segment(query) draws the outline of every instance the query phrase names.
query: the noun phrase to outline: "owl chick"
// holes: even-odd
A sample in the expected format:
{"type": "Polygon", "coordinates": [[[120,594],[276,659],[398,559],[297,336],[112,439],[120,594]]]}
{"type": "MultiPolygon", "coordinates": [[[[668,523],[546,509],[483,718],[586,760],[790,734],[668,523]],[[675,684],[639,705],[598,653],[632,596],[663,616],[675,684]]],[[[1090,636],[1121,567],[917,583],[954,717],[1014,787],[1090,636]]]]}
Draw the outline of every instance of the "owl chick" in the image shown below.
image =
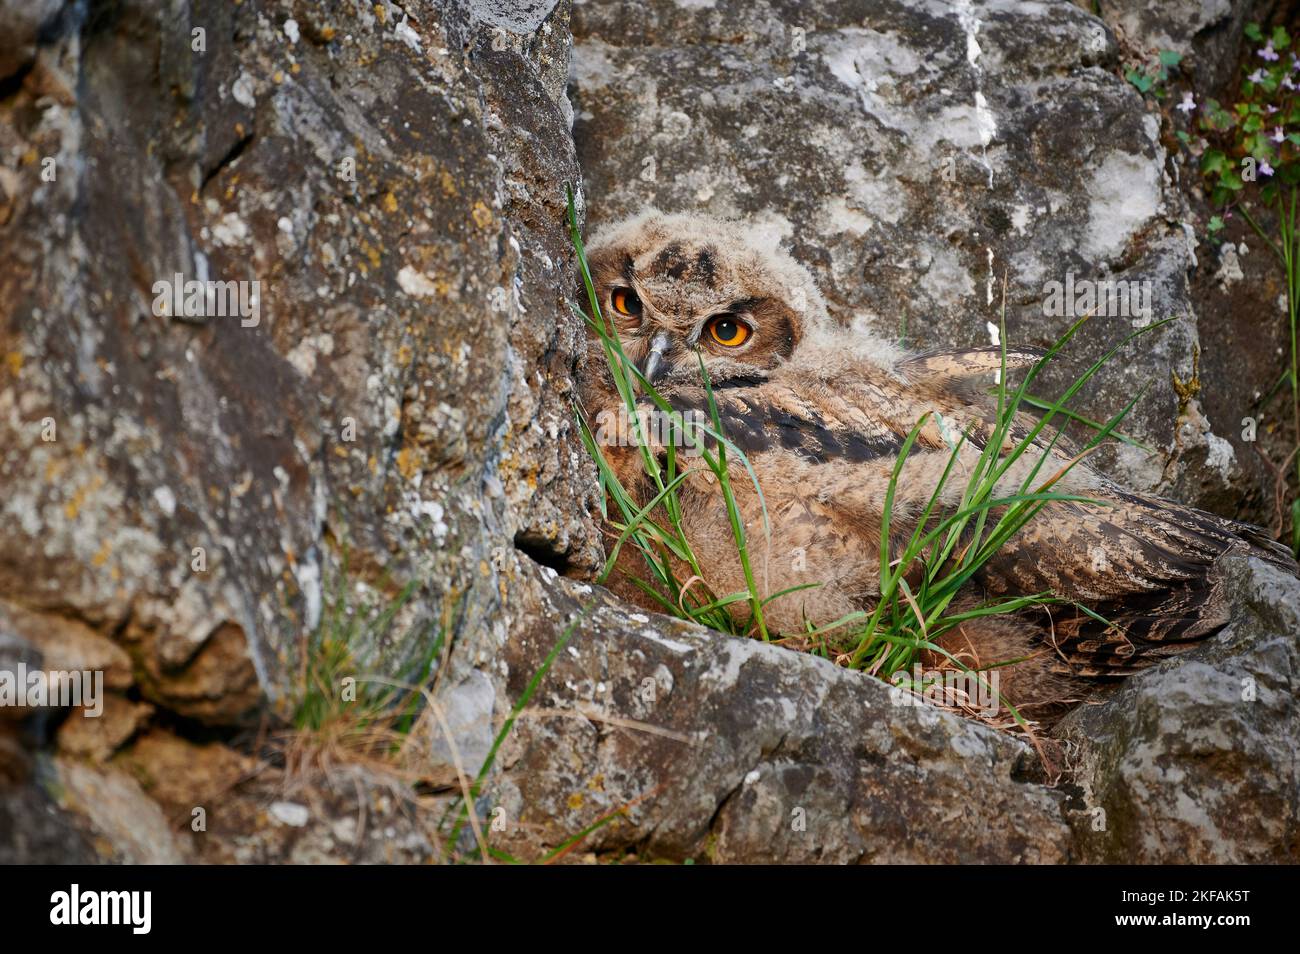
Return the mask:
{"type": "MultiPolygon", "coordinates": [[[[708,420],[709,406],[699,367],[707,370],[726,438],[745,453],[762,494],[735,464],[732,480],[770,630],[796,636],[873,607],[879,598],[881,537],[891,479],[906,437],[918,422],[925,421],[896,481],[890,516],[891,553],[900,552],[935,494],[939,510],[954,511],[998,415],[978,385],[1002,366],[1001,348],[914,354],[834,324],[811,275],[776,245],[742,223],[650,210],[600,232],[587,246],[592,277],[604,318],[612,324],[628,357],[676,411],[708,420]]],[[[1024,660],[1001,670],[1003,697],[1022,710],[1038,708],[1046,718],[1087,691],[1083,679],[1130,674],[1218,630],[1229,620],[1220,559],[1229,553],[1254,554],[1295,573],[1292,555],[1260,530],[1168,501],[1129,492],[1076,457],[1076,449],[1046,431],[1002,476],[996,496],[1009,496],[1052,480],[1051,491],[1089,499],[1052,502],[1005,544],[970,580],[962,605],[973,607],[991,598],[1048,593],[1093,609],[1094,616],[1068,604],[971,621],[947,633],[939,644],[974,667],[1024,660]]],[[[679,490],[685,532],[714,595],[746,590],[745,578],[720,486],[702,467],[696,467],[679,490]]],[[[621,406],[598,336],[593,333],[579,385],[589,419],[621,406]]],[[[629,492],[644,506],[655,496],[638,449],[625,440],[608,441],[602,452],[629,492]]],[[[635,555],[624,549],[610,586],[634,603],[658,608],[630,578],[646,576],[635,555]]],[[[1035,421],[1021,414],[1000,454],[1030,434],[1035,421]]],[[[1034,362],[1039,353],[1010,350],[1005,359],[1011,368],[1034,362]]],[[[731,609],[742,622],[749,606],[736,602],[731,609]]]]}

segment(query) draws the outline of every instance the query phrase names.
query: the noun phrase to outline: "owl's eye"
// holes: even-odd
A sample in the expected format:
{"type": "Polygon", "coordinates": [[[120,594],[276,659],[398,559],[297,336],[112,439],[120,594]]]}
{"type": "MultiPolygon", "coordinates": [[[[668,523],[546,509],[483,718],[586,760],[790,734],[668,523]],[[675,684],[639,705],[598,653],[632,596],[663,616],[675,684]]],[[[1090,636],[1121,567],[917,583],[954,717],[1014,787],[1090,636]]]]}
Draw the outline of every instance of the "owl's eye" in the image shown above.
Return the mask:
{"type": "Polygon", "coordinates": [[[732,315],[719,315],[710,320],[707,327],[708,332],[714,341],[726,347],[738,347],[747,341],[752,332],[749,326],[732,315]]]}
{"type": "Polygon", "coordinates": [[[642,304],[634,289],[623,287],[613,288],[610,297],[611,305],[618,314],[628,317],[640,317],[642,310],[642,304]]]}

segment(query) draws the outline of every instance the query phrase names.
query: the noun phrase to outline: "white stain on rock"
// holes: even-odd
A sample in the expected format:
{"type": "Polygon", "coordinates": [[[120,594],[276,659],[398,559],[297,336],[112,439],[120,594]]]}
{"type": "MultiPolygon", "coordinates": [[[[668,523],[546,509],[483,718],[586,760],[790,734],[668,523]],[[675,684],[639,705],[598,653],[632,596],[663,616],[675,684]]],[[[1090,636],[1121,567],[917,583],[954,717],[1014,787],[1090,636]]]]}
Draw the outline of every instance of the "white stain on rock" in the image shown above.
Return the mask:
{"type": "Polygon", "coordinates": [[[398,271],[397,279],[399,286],[407,295],[418,298],[432,297],[437,291],[435,283],[426,275],[408,264],[398,271]]]}
{"type": "Polygon", "coordinates": [[[1129,242],[1159,211],[1161,186],[1159,166],[1140,154],[1115,151],[1108,153],[1087,184],[1089,203],[1089,221],[1079,250],[1087,257],[1096,260],[1110,259],[1121,255],[1129,242]]]}
{"type": "Polygon", "coordinates": [[[256,107],[256,102],[253,79],[247,73],[242,72],[231,87],[231,95],[237,102],[247,108],[252,109],[256,107]]]}
{"type": "Polygon", "coordinates": [[[976,128],[981,148],[982,162],[987,172],[989,188],[993,187],[993,169],[987,154],[987,149],[997,132],[996,118],[982,91],[983,71],[978,62],[982,51],[978,41],[978,35],[982,25],[972,6],[971,0],[956,0],[955,5],[959,22],[966,36],[966,60],[975,75],[974,114],[976,128]]]}

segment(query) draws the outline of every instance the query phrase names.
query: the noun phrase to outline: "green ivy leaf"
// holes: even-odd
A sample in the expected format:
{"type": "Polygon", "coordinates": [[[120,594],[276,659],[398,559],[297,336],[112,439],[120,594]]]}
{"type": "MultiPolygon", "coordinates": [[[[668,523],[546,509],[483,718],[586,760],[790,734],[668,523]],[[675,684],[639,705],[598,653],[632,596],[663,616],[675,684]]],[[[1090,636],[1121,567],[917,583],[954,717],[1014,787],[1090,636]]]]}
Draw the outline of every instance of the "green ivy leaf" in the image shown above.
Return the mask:
{"type": "Polygon", "coordinates": [[[1140,92],[1145,94],[1153,87],[1153,80],[1145,74],[1131,67],[1125,74],[1126,79],[1140,92]]]}
{"type": "Polygon", "coordinates": [[[1222,150],[1214,149],[1207,149],[1201,159],[1201,171],[1207,175],[1211,175],[1215,173],[1220,172],[1228,166],[1227,159],[1222,150]]]}
{"type": "Polygon", "coordinates": [[[1275,50],[1279,50],[1284,49],[1290,45],[1290,37],[1286,29],[1282,26],[1278,26],[1274,28],[1271,39],[1275,50]]]}
{"type": "Polygon", "coordinates": [[[1159,53],[1159,60],[1162,65],[1166,67],[1170,67],[1177,66],[1181,61],[1183,55],[1173,50],[1161,50],[1159,53]]]}
{"type": "Polygon", "coordinates": [[[1185,130],[1177,130],[1175,134],[1179,141],[1186,145],[1190,144],[1190,136],[1185,130]]]}
{"type": "Polygon", "coordinates": [[[1258,23],[1252,23],[1245,24],[1244,31],[1245,35],[1250,39],[1257,42],[1261,42],[1263,38],[1261,29],[1258,23]]]}

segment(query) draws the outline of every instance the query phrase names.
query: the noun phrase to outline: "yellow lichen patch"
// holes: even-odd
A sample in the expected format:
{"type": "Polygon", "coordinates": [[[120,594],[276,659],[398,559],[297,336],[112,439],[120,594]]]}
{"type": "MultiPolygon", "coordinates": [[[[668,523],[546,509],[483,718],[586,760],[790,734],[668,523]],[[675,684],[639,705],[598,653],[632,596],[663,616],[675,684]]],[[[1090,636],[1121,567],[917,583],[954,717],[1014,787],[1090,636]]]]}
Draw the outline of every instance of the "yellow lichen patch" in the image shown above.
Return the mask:
{"type": "Polygon", "coordinates": [[[368,459],[367,464],[368,469],[372,475],[377,473],[378,469],[378,463],[375,456],[371,455],[368,459]]]}
{"type": "Polygon", "coordinates": [[[408,345],[404,344],[399,347],[397,354],[397,361],[400,367],[406,367],[410,365],[413,358],[413,349],[408,345]]]}
{"type": "Polygon", "coordinates": [[[570,809],[575,811],[581,808],[584,803],[584,795],[580,792],[575,792],[569,796],[567,803],[570,809]]]}
{"type": "Polygon", "coordinates": [[[381,265],[381,252],[364,238],[359,240],[359,244],[362,250],[369,260],[372,267],[377,268],[381,265]]]}
{"type": "Polygon", "coordinates": [[[340,445],[337,445],[332,449],[336,456],[346,459],[349,455],[348,449],[340,445]]]}
{"type": "Polygon", "coordinates": [[[38,154],[35,148],[31,148],[25,152],[21,158],[22,165],[30,165],[36,162],[38,154]]]}
{"type": "Polygon", "coordinates": [[[331,41],[336,36],[336,29],[332,26],[324,26],[319,32],[320,37],[327,42],[331,41]]]}
{"type": "Polygon", "coordinates": [[[397,469],[402,476],[409,480],[414,478],[416,474],[420,472],[420,464],[417,453],[408,447],[398,452],[396,459],[397,469]]]}
{"type": "Polygon", "coordinates": [[[480,200],[474,204],[471,214],[474,221],[480,228],[485,229],[489,228],[493,221],[492,211],[480,200]]]}
{"type": "Polygon", "coordinates": [[[278,84],[282,83],[284,79],[284,75],[282,71],[276,70],[272,77],[274,83],[278,84]]]}
{"type": "Polygon", "coordinates": [[[482,576],[489,577],[491,573],[491,569],[489,563],[485,560],[481,560],[479,568],[482,576]]]}
{"type": "Polygon", "coordinates": [[[70,520],[75,519],[89,495],[102,487],[106,479],[101,475],[96,475],[89,485],[78,489],[64,507],[64,514],[70,520]]]}
{"type": "Polygon", "coordinates": [[[382,25],[386,24],[387,12],[386,5],[377,3],[373,5],[373,10],[377,20],[382,25]]]}
{"type": "Polygon", "coordinates": [[[588,788],[593,791],[600,792],[604,792],[604,777],[603,773],[598,773],[589,780],[588,784],[588,788]]]}
{"type": "Polygon", "coordinates": [[[441,189],[446,197],[454,197],[458,194],[453,177],[449,171],[444,169],[441,173],[440,178],[441,189]]]}
{"type": "Polygon", "coordinates": [[[110,552],[110,544],[106,540],[101,546],[97,552],[93,555],[92,560],[93,565],[97,567],[102,567],[108,560],[110,552]]]}
{"type": "Polygon", "coordinates": [[[17,377],[23,366],[23,357],[21,353],[16,351],[10,351],[5,356],[5,364],[12,376],[17,377]]]}
{"type": "Polygon", "coordinates": [[[391,213],[397,211],[398,207],[397,201],[393,192],[389,191],[384,197],[383,204],[386,211],[391,213]]]}

